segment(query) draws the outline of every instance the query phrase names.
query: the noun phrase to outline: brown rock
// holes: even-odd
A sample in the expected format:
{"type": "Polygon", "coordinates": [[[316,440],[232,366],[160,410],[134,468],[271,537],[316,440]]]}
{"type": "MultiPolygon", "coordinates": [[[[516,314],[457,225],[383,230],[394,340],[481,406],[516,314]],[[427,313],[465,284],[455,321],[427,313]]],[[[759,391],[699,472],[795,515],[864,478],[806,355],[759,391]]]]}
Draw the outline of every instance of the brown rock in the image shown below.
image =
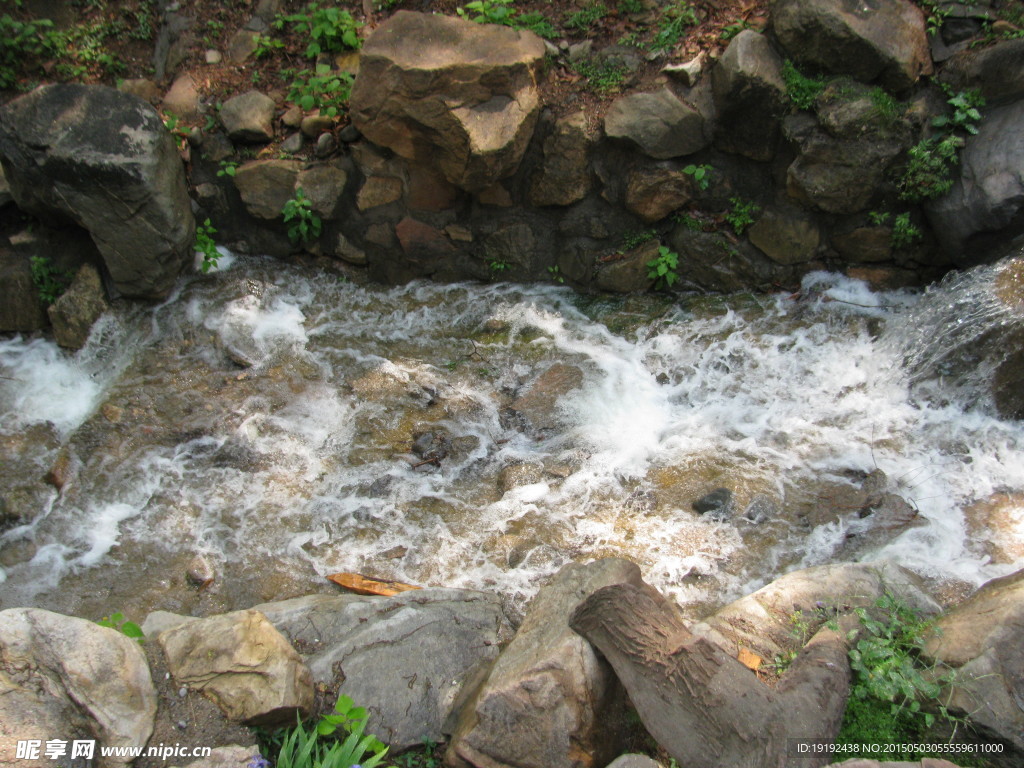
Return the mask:
{"type": "Polygon", "coordinates": [[[453,185],[476,193],[515,171],[523,155],[539,113],[540,104],[536,83],[545,53],[543,42],[531,33],[498,25],[476,24],[457,18],[400,11],[381,24],[365,43],[350,103],[352,122],[367,138],[407,159],[436,166],[453,185]]]}
{"type": "Polygon", "coordinates": [[[887,261],[892,255],[891,239],[891,231],[889,227],[861,227],[844,234],[834,235],[831,241],[832,246],[846,261],[864,263],[887,261]]]}
{"type": "Polygon", "coordinates": [[[563,363],[555,363],[534,380],[525,393],[520,395],[511,405],[511,409],[521,416],[534,430],[539,432],[555,430],[563,425],[563,418],[559,410],[559,402],[562,397],[582,386],[583,380],[583,371],[576,366],[563,363]]]}
{"type": "Polygon", "coordinates": [[[200,115],[200,99],[197,85],[191,74],[186,72],[176,78],[167,94],[163,97],[162,106],[164,111],[184,120],[194,120],[200,115]]]}
{"type": "Polygon", "coordinates": [[[654,222],[662,219],[691,200],[693,180],[681,170],[670,166],[639,167],[631,172],[627,180],[625,199],[626,208],[648,222],[654,222]]]}
{"type": "Polygon", "coordinates": [[[805,263],[812,260],[815,256],[821,239],[820,230],[814,218],[802,212],[770,208],[765,211],[749,230],[749,240],[774,261],[783,265],[791,265],[805,263]]]}
{"type": "Polygon", "coordinates": [[[432,255],[449,253],[454,251],[454,247],[443,232],[429,225],[406,216],[394,228],[404,253],[408,256],[414,258],[420,255],[428,254],[432,255]]]}
{"type": "Polygon", "coordinates": [[[93,265],[85,264],[78,271],[70,287],[47,310],[53,329],[55,339],[60,346],[71,349],[80,349],[85,345],[93,324],[109,307],[99,273],[93,265]]]}
{"type": "Polygon", "coordinates": [[[314,212],[325,220],[332,220],[337,216],[342,200],[342,196],[349,176],[342,167],[326,163],[322,163],[299,172],[296,181],[296,187],[301,188],[308,199],[314,212]]]}
{"type": "Polygon", "coordinates": [[[588,130],[586,114],[581,111],[562,118],[557,121],[550,135],[545,139],[543,147],[544,159],[542,165],[532,176],[530,190],[530,203],[535,206],[556,205],[569,205],[582,199],[589,193],[592,183],[588,162],[589,151],[594,139],[588,130]]]}
{"type": "Polygon", "coordinates": [[[270,220],[280,217],[286,202],[293,197],[296,183],[302,164],[296,160],[258,160],[247,163],[238,168],[233,179],[235,186],[239,192],[248,212],[255,217],[270,220]]]}
{"type": "Polygon", "coordinates": [[[450,208],[457,198],[458,190],[450,183],[434,168],[420,165],[412,165],[409,169],[408,193],[407,204],[412,210],[431,211],[441,211],[450,208]]]}
{"type": "Polygon", "coordinates": [[[403,189],[402,181],[398,178],[382,176],[370,176],[366,180],[359,192],[356,201],[358,209],[362,211],[388,204],[397,201],[402,197],[403,189]]]}

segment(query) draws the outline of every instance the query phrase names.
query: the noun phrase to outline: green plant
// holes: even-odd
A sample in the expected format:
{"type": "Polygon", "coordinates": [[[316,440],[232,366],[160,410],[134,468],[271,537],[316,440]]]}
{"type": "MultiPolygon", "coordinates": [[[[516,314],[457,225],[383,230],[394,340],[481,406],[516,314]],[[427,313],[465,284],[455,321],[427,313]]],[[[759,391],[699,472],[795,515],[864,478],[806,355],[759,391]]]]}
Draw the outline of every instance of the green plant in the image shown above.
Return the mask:
{"type": "Polygon", "coordinates": [[[622,247],[623,251],[633,249],[642,244],[656,238],[658,233],[652,229],[647,230],[639,230],[627,233],[623,236],[622,247]]]}
{"type": "MultiPolygon", "coordinates": [[[[954,728],[964,721],[952,716],[939,699],[942,687],[956,682],[953,671],[924,665],[921,656],[924,634],[931,624],[888,592],[876,601],[872,611],[860,607],[855,611],[860,621],[860,629],[850,632],[850,639],[859,638],[848,653],[854,677],[838,743],[916,743],[921,732],[935,723],[936,716],[931,709],[954,728]]],[[[919,759],[928,754],[919,753],[908,759],[919,759]]]]}
{"type": "Polygon", "coordinates": [[[320,218],[313,212],[311,203],[300,187],[296,189],[296,196],[286,202],[282,211],[285,224],[289,224],[287,231],[290,240],[294,243],[304,243],[317,238],[321,234],[322,223],[320,218]]]}
{"type": "Polygon", "coordinates": [[[952,115],[944,115],[936,117],[932,120],[932,125],[945,131],[962,130],[969,134],[974,135],[978,133],[977,123],[981,122],[982,116],[979,109],[985,105],[985,100],[978,90],[961,91],[954,94],[947,87],[947,104],[954,109],[952,115]]]}
{"type": "Polygon", "coordinates": [[[903,108],[902,104],[881,87],[875,87],[870,92],[869,96],[874,107],[878,115],[887,124],[892,124],[898,119],[903,108]]]}
{"type": "Polygon", "coordinates": [[[605,94],[619,91],[625,81],[628,70],[624,64],[618,64],[609,59],[587,59],[576,62],[574,66],[577,72],[582,76],[587,79],[589,87],[596,93],[605,94]]]}
{"type": "Polygon", "coordinates": [[[183,150],[191,133],[191,129],[182,125],[177,117],[172,113],[168,112],[164,118],[163,122],[165,127],[175,140],[179,150],[183,150]]]}
{"type": "Polygon", "coordinates": [[[512,26],[519,29],[525,29],[531,31],[541,37],[550,39],[557,36],[557,31],[547,18],[542,13],[534,11],[519,15],[513,19],[512,26]]]}
{"type": "Polygon", "coordinates": [[[0,88],[12,88],[17,82],[18,76],[26,60],[43,56],[53,51],[54,47],[52,30],[53,24],[49,19],[42,19],[25,22],[18,21],[5,13],[0,19],[0,88]]]}
{"type": "Polygon", "coordinates": [[[893,225],[891,235],[891,243],[893,248],[898,249],[906,248],[923,239],[922,231],[910,222],[910,213],[904,213],[896,216],[893,225]]]}
{"type": "Polygon", "coordinates": [[[641,0],[619,0],[618,7],[619,12],[623,14],[633,14],[642,13],[644,10],[644,6],[641,0]]]}
{"type": "Polygon", "coordinates": [[[892,215],[888,212],[872,211],[868,213],[868,218],[871,224],[875,226],[881,226],[885,224],[892,215]]]}
{"type": "Polygon", "coordinates": [[[710,185],[710,177],[713,166],[706,164],[698,165],[690,164],[683,168],[684,173],[691,176],[696,184],[699,190],[703,191],[707,190],[710,185]]]}
{"type": "Polygon", "coordinates": [[[511,269],[511,264],[505,260],[493,259],[488,262],[488,266],[492,274],[496,276],[511,269]]]}
{"type": "Polygon", "coordinates": [[[57,270],[48,257],[40,256],[32,256],[30,260],[30,268],[33,284],[41,300],[47,305],[54,303],[66,290],[70,281],[70,277],[67,273],[57,270]]]}
{"type": "Polygon", "coordinates": [[[101,626],[117,630],[127,637],[135,639],[141,643],[145,641],[145,636],[139,625],[131,621],[126,620],[122,612],[116,612],[116,613],[103,617],[95,623],[101,626]]]}
{"type": "Polygon", "coordinates": [[[950,190],[954,184],[951,175],[952,168],[958,163],[958,151],[965,141],[956,135],[948,135],[942,138],[933,138],[923,140],[909,150],[907,167],[898,183],[901,198],[911,202],[917,202],[940,197],[950,190]]]}
{"type": "Polygon", "coordinates": [[[327,64],[317,65],[315,71],[303,70],[296,74],[297,79],[292,82],[287,98],[306,112],[317,108],[322,116],[335,117],[345,112],[353,83],[353,76],[346,72],[333,71],[327,64]]]}
{"type": "Polygon", "coordinates": [[[547,267],[547,270],[553,281],[561,284],[565,284],[565,279],[560,273],[559,266],[555,265],[547,267]]]}
{"type": "Polygon", "coordinates": [[[669,250],[666,246],[660,246],[658,256],[647,263],[648,271],[648,278],[655,280],[655,288],[670,287],[679,279],[676,271],[678,264],[678,254],[669,250]]]}
{"type": "Polygon", "coordinates": [[[458,15],[477,23],[487,23],[505,25],[511,25],[512,21],[516,14],[516,10],[511,7],[513,0],[474,0],[456,10],[458,15]]]}
{"type": "Polygon", "coordinates": [[[257,34],[255,38],[255,43],[254,58],[259,59],[269,55],[275,51],[281,50],[285,47],[283,42],[273,37],[257,34]]]}
{"type": "Polygon", "coordinates": [[[233,161],[222,160],[219,165],[221,165],[216,175],[219,177],[234,177],[237,171],[238,163],[233,161]]]}
{"type": "Polygon", "coordinates": [[[745,19],[728,25],[722,28],[720,35],[720,39],[724,41],[729,41],[744,30],[750,28],[750,24],[745,19]]]}
{"type": "Polygon", "coordinates": [[[213,237],[218,231],[213,227],[208,217],[203,224],[197,225],[195,239],[195,250],[203,255],[203,262],[201,266],[201,270],[204,274],[209,272],[210,268],[216,268],[218,264],[219,254],[213,237]]]}
{"type": "Polygon", "coordinates": [[[788,96],[793,104],[800,110],[811,110],[817,97],[824,91],[826,84],[824,79],[808,77],[799,71],[792,61],[787,59],[783,62],[782,75],[788,96]]]}
{"type": "Polygon", "coordinates": [[[651,50],[656,52],[671,50],[684,38],[686,27],[695,26],[701,22],[694,8],[684,0],[678,0],[675,4],[668,7],[663,13],[660,18],[657,31],[650,45],[651,50]]]}
{"type": "Polygon", "coordinates": [[[680,224],[688,230],[693,231],[704,231],[705,227],[704,223],[698,218],[688,213],[679,213],[673,216],[673,221],[680,224]]]}
{"type": "Polygon", "coordinates": [[[736,235],[742,235],[748,227],[754,223],[754,215],[760,211],[760,206],[750,201],[746,201],[739,197],[732,197],[730,201],[732,208],[724,214],[724,219],[732,228],[736,235]]]}
{"type": "Polygon", "coordinates": [[[356,21],[348,11],[333,7],[320,8],[317,3],[310,4],[304,13],[293,14],[278,18],[274,23],[276,28],[281,29],[286,22],[308,33],[311,39],[305,52],[306,58],[315,58],[323,52],[340,52],[347,49],[358,50],[362,44],[357,31],[362,25],[356,21]]]}
{"type": "Polygon", "coordinates": [[[596,2],[567,15],[563,23],[567,28],[574,29],[580,32],[587,32],[594,24],[605,16],[608,12],[607,6],[601,2],[596,2]]]}
{"type": "Polygon", "coordinates": [[[939,34],[941,29],[949,15],[950,11],[940,4],[939,0],[920,0],[920,4],[925,11],[927,31],[928,34],[933,36],[939,34]]]}
{"type": "Polygon", "coordinates": [[[387,747],[373,735],[364,733],[368,717],[365,708],[355,706],[349,697],[343,695],[338,698],[333,714],[325,715],[316,726],[307,732],[298,718],[295,728],[289,730],[282,740],[276,763],[276,768],[351,768],[356,765],[365,768],[374,768],[383,761],[388,751],[387,747]],[[339,731],[344,735],[343,739],[336,735],[339,731]],[[327,740],[321,737],[334,737],[327,740]]]}

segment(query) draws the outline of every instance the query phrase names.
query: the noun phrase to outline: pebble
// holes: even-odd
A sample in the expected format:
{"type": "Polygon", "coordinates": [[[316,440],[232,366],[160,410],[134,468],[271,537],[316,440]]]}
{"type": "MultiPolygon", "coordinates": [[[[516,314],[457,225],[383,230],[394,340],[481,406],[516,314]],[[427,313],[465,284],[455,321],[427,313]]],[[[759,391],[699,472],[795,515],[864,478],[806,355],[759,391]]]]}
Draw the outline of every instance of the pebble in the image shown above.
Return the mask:
{"type": "Polygon", "coordinates": [[[181,687],[178,692],[179,697],[183,698],[187,695],[188,691],[186,687],[181,687]]]}
{"type": "Polygon", "coordinates": [[[221,53],[216,50],[211,49],[205,51],[205,60],[207,64],[218,64],[222,62],[223,57],[221,53]]]}

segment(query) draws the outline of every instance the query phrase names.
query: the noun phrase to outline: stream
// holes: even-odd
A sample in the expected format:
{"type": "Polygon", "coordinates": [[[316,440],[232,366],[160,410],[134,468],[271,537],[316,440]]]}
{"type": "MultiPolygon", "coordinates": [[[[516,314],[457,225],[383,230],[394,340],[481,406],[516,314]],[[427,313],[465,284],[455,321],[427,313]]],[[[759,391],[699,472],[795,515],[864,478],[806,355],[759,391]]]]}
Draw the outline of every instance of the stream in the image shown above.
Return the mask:
{"type": "Polygon", "coordinates": [[[809,274],[799,295],[596,297],[555,285],[412,284],[393,288],[355,284],[330,273],[268,259],[223,257],[218,272],[185,278],[162,305],[118,307],[99,321],[83,351],[70,355],[42,337],[0,338],[0,495],[10,522],[0,535],[0,608],[32,605],[94,618],[120,610],[138,621],[153,609],[202,614],[248,607],[262,601],[336,589],[324,576],[341,570],[416,584],[496,590],[517,611],[549,576],[567,562],[617,554],[637,561],[648,580],[697,616],[792,569],[841,560],[894,559],[936,585],[965,590],[1024,566],[1024,424],[997,419],[984,382],[951,375],[949,350],[970,348],[988,325],[1022,322],[991,307],[964,317],[990,287],[997,268],[984,267],[925,293],[871,293],[862,283],[826,272],[809,274]],[[909,526],[876,531],[857,491],[879,469],[913,512],[909,526]],[[217,577],[201,589],[185,573],[197,554],[211,564],[217,577]],[[693,504],[715,491],[722,508],[701,515],[693,504]]]}

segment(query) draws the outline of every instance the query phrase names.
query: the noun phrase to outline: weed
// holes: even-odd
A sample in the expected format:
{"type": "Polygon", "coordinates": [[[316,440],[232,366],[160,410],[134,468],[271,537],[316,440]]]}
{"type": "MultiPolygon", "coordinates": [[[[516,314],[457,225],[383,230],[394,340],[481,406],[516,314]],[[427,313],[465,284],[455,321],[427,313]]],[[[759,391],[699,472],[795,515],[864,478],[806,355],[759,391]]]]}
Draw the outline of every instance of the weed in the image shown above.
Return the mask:
{"type": "Polygon", "coordinates": [[[257,34],[255,38],[255,43],[254,58],[259,59],[268,56],[276,51],[281,50],[285,47],[283,42],[272,37],[257,34]]]}
{"type": "Polygon", "coordinates": [[[120,632],[127,637],[135,639],[141,643],[145,641],[145,636],[139,625],[131,621],[126,620],[123,613],[117,612],[116,613],[103,617],[95,623],[101,626],[114,629],[120,632]]]}
{"type": "Polygon", "coordinates": [[[658,256],[647,263],[648,271],[648,278],[655,280],[655,288],[659,290],[663,287],[670,288],[678,279],[677,269],[678,265],[678,254],[669,250],[666,246],[660,246],[658,256]]]}
{"type": "Polygon", "coordinates": [[[220,255],[216,248],[216,244],[213,238],[217,231],[212,225],[208,217],[204,223],[196,226],[195,245],[195,251],[203,255],[203,262],[200,268],[204,274],[208,273],[211,268],[216,268],[218,264],[218,260],[220,255]]]}
{"type": "Polygon", "coordinates": [[[488,266],[493,276],[496,276],[511,269],[511,264],[506,261],[498,259],[493,259],[488,262],[488,266]]]}
{"type": "Polygon", "coordinates": [[[958,163],[958,149],[964,145],[963,139],[953,134],[940,138],[934,138],[922,140],[908,151],[909,160],[902,177],[898,182],[901,198],[911,202],[917,202],[940,197],[950,190],[954,184],[951,175],[952,168],[958,163]]]}
{"type": "Polygon", "coordinates": [[[720,35],[720,39],[724,41],[729,41],[744,30],[750,28],[750,24],[745,19],[728,25],[722,28],[720,35]]]}
{"type": "Polygon", "coordinates": [[[574,29],[580,32],[587,32],[591,27],[608,13],[608,9],[604,3],[598,2],[582,8],[566,16],[564,24],[567,28],[574,29]]]}
{"type": "Polygon", "coordinates": [[[22,22],[14,19],[8,13],[0,17],[0,88],[13,88],[17,82],[18,76],[26,60],[44,56],[54,49],[52,28],[54,24],[48,19],[44,19],[22,22]]]}
{"type": "Polygon", "coordinates": [[[734,197],[730,199],[732,207],[728,212],[724,214],[724,219],[732,228],[736,235],[742,235],[748,227],[754,223],[754,215],[760,211],[760,206],[750,201],[746,201],[739,197],[734,197]]]}
{"type": "Polygon", "coordinates": [[[871,224],[875,226],[881,226],[885,224],[892,215],[888,212],[872,211],[868,213],[868,218],[871,224]]]}
{"type": "Polygon", "coordinates": [[[684,173],[691,176],[696,184],[699,190],[703,191],[707,190],[710,185],[710,177],[713,167],[707,164],[699,165],[690,164],[683,168],[684,173]]]}
{"type": "Polygon", "coordinates": [[[322,223],[320,218],[314,213],[310,202],[301,187],[296,189],[295,197],[286,202],[282,211],[285,224],[289,224],[287,231],[289,239],[294,243],[305,243],[318,237],[321,233],[322,223]]]}
{"type": "Polygon", "coordinates": [[[650,46],[651,50],[656,52],[672,50],[685,36],[685,28],[699,24],[700,20],[692,6],[683,0],[679,0],[663,12],[658,24],[658,29],[650,46]]]}
{"type": "Polygon", "coordinates": [[[275,21],[276,28],[281,29],[286,22],[308,33],[311,39],[304,54],[308,58],[315,58],[323,52],[340,52],[347,49],[358,50],[362,44],[357,32],[362,25],[356,21],[348,11],[333,7],[321,8],[314,3],[307,7],[306,12],[282,17],[275,21]]]}
{"type": "Polygon", "coordinates": [[[794,105],[800,110],[811,110],[817,97],[824,91],[826,84],[825,79],[808,77],[799,71],[792,61],[787,59],[783,62],[782,75],[786,88],[787,94],[794,105]]]}
{"type": "MultiPolygon", "coordinates": [[[[441,757],[437,754],[438,744],[428,739],[423,742],[422,747],[414,751],[407,752],[395,759],[397,768],[440,768],[442,761],[441,757]]],[[[478,373],[485,375],[485,369],[481,369],[478,373]]]]}
{"type": "Polygon", "coordinates": [[[365,708],[355,706],[349,697],[343,695],[338,698],[333,714],[323,716],[316,727],[307,732],[298,718],[295,727],[287,731],[281,740],[276,762],[277,768],[349,768],[356,765],[365,768],[374,768],[384,760],[389,749],[375,736],[364,733],[368,717],[365,708]],[[340,731],[346,738],[334,735],[340,731]],[[334,737],[326,741],[321,737],[334,737]]]}
{"type": "Polygon", "coordinates": [[[541,12],[528,12],[518,16],[513,20],[512,25],[516,28],[529,30],[541,37],[550,39],[557,36],[557,31],[547,18],[541,12]]]}
{"type": "Polygon", "coordinates": [[[233,161],[222,160],[220,163],[220,167],[216,175],[219,177],[234,177],[237,171],[238,163],[233,161]]]}
{"type": "Polygon", "coordinates": [[[928,34],[933,36],[939,33],[950,13],[938,0],[920,0],[920,4],[925,11],[927,32],[928,34]]]}
{"type": "Polygon", "coordinates": [[[985,105],[985,100],[978,90],[961,91],[954,94],[947,86],[947,104],[954,109],[952,115],[944,115],[933,118],[932,126],[948,131],[962,130],[971,135],[976,135],[978,131],[977,124],[983,119],[979,109],[985,105]]]}
{"type": "Polygon", "coordinates": [[[901,103],[898,101],[881,87],[875,87],[870,92],[869,96],[874,107],[878,115],[886,124],[891,125],[898,119],[903,108],[901,103]]]}
{"type": "Polygon", "coordinates": [[[644,10],[644,6],[641,0],[619,0],[618,7],[619,12],[623,14],[633,14],[642,13],[644,10]]]}
{"type": "Polygon", "coordinates": [[[345,111],[353,83],[353,77],[349,73],[333,71],[327,64],[316,66],[315,71],[303,70],[296,74],[297,79],[292,82],[287,98],[305,111],[319,110],[320,114],[334,118],[345,111]]]}
{"type": "Polygon", "coordinates": [[[30,267],[33,284],[42,302],[47,305],[54,303],[66,291],[70,281],[70,277],[67,273],[57,270],[48,257],[38,256],[32,256],[30,260],[30,267]]]}
{"type": "Polygon", "coordinates": [[[658,233],[652,229],[647,230],[638,230],[624,234],[622,248],[624,250],[632,250],[640,245],[656,238],[658,233]]]}
{"type": "Polygon", "coordinates": [[[896,216],[893,225],[891,235],[891,243],[893,248],[897,250],[908,247],[922,240],[923,236],[921,230],[910,222],[910,213],[904,213],[896,216]]]}
{"type": "Polygon", "coordinates": [[[560,273],[559,267],[556,265],[547,267],[547,270],[553,281],[560,284],[565,284],[565,279],[560,273]]]}
{"type": "Polygon", "coordinates": [[[191,133],[191,129],[186,126],[181,125],[179,119],[172,113],[168,112],[164,118],[163,122],[165,127],[174,139],[179,150],[183,150],[191,133]]]}
{"type": "Polygon", "coordinates": [[[487,23],[505,25],[511,25],[512,21],[516,14],[516,10],[510,6],[514,0],[475,0],[457,9],[457,15],[477,23],[487,23]]]}
{"type": "MultiPolygon", "coordinates": [[[[887,592],[876,601],[873,612],[862,608],[855,609],[862,629],[851,632],[850,639],[861,636],[849,653],[854,679],[841,730],[837,742],[841,744],[886,742],[891,743],[914,744],[923,730],[935,724],[936,716],[922,708],[922,701],[930,701],[943,719],[955,727],[964,721],[952,716],[938,699],[942,686],[954,682],[954,672],[924,666],[920,658],[924,634],[931,624],[887,592]]],[[[920,759],[924,754],[915,754],[911,759],[920,759]]]]}
{"type": "Polygon", "coordinates": [[[688,230],[697,232],[700,231],[704,231],[705,227],[703,222],[693,215],[685,213],[679,213],[674,216],[673,219],[677,224],[680,224],[688,230]]]}
{"type": "Polygon", "coordinates": [[[579,74],[587,79],[589,87],[596,93],[603,94],[618,92],[625,81],[629,69],[623,64],[617,64],[608,59],[597,61],[592,59],[577,61],[574,66],[579,74]]]}

